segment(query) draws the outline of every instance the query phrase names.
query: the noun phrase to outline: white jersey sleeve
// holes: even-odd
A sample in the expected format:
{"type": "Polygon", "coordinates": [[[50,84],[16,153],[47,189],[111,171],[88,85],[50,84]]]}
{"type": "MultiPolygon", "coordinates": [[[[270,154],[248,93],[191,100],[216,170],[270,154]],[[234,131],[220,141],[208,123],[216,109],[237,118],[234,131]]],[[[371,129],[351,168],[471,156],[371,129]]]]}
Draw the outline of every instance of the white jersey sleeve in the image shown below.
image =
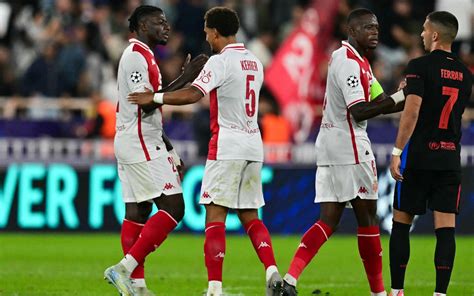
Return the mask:
{"type": "Polygon", "coordinates": [[[337,81],[342,91],[344,99],[348,109],[352,106],[357,103],[365,101],[365,96],[363,87],[361,83],[361,79],[360,75],[361,71],[359,64],[353,60],[345,60],[345,62],[338,65],[336,76],[337,81]]]}
{"type": "Polygon", "coordinates": [[[143,55],[138,52],[132,52],[126,56],[123,61],[123,75],[127,78],[126,82],[129,90],[132,92],[137,92],[144,91],[145,89],[154,90],[149,80],[148,68],[147,63],[143,55]]]}
{"type": "Polygon", "coordinates": [[[205,95],[214,89],[219,87],[223,84],[225,80],[226,70],[226,66],[223,59],[218,56],[212,56],[207,62],[198,77],[194,81],[191,85],[197,88],[205,95]]]}

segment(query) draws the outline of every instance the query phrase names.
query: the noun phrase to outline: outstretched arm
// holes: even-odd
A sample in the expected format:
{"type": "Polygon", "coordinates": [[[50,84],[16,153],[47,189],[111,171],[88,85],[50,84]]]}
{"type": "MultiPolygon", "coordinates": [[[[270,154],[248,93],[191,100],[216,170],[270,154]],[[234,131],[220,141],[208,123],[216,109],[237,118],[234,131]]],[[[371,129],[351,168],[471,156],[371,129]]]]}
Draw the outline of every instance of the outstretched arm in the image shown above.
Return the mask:
{"type": "Polygon", "coordinates": [[[369,102],[361,102],[354,105],[349,108],[350,113],[356,121],[361,121],[366,120],[372,118],[381,114],[387,114],[401,111],[404,107],[404,102],[403,104],[405,98],[402,90],[401,90],[391,96],[389,96],[383,93],[378,96],[373,100],[369,102]]]}
{"type": "Polygon", "coordinates": [[[200,100],[203,96],[203,94],[200,90],[193,86],[189,86],[175,91],[163,93],[152,93],[151,91],[143,93],[131,93],[128,97],[128,101],[133,104],[136,104],[143,108],[149,108],[152,106],[165,104],[172,105],[185,105],[194,103],[200,100]]]}

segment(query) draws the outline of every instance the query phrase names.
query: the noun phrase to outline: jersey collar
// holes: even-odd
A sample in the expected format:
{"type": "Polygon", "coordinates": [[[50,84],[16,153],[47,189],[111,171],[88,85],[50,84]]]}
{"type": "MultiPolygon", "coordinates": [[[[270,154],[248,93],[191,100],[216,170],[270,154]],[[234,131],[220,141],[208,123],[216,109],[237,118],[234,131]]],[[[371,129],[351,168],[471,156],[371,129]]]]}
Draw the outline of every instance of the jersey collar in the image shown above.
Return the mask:
{"type": "Polygon", "coordinates": [[[227,45],[221,50],[220,54],[227,50],[245,50],[244,44],[242,43],[232,43],[227,45]]]}
{"type": "Polygon", "coordinates": [[[364,61],[364,60],[360,55],[356,49],[351,45],[350,44],[350,43],[346,41],[342,41],[342,46],[346,47],[349,50],[362,61],[364,61]]]}
{"type": "Polygon", "coordinates": [[[144,48],[145,49],[154,56],[154,54],[152,50],[150,49],[148,45],[135,38],[131,38],[130,40],[129,38],[129,42],[133,44],[136,44],[144,48]]]}

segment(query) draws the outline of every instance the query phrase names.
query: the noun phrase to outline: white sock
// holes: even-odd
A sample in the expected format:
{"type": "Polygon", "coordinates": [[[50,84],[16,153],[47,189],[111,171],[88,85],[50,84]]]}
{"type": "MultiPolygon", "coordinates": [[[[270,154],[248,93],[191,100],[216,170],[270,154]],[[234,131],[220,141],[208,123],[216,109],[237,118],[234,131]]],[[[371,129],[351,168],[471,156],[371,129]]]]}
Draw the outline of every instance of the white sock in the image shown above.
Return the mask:
{"type": "Polygon", "coordinates": [[[294,278],[294,277],[287,273],[287,275],[286,273],[283,279],[289,284],[295,287],[296,287],[297,283],[297,279],[294,278]]]}
{"type": "Polygon", "coordinates": [[[138,262],[129,254],[127,254],[120,262],[126,269],[129,273],[132,273],[134,269],[138,266],[138,262]]]}
{"type": "Polygon", "coordinates": [[[132,285],[134,287],[146,287],[146,283],[144,278],[138,278],[136,279],[131,279],[132,285]]]}
{"type": "Polygon", "coordinates": [[[274,265],[269,266],[266,270],[266,282],[268,282],[273,273],[278,272],[278,270],[276,266],[274,265]]]}
{"type": "Polygon", "coordinates": [[[398,296],[399,293],[404,291],[402,290],[404,289],[393,289],[392,287],[391,292],[392,296],[398,296]]]}
{"type": "Polygon", "coordinates": [[[433,296],[446,296],[446,294],[435,292],[434,292],[433,296]]]}
{"type": "Polygon", "coordinates": [[[221,295],[222,293],[222,282],[220,281],[209,281],[208,284],[208,290],[207,295],[221,295]],[[214,294],[209,294],[212,293],[214,294]]]}
{"type": "Polygon", "coordinates": [[[376,292],[371,292],[371,296],[387,296],[387,295],[386,291],[382,291],[384,292],[380,292],[374,293],[376,292]]]}

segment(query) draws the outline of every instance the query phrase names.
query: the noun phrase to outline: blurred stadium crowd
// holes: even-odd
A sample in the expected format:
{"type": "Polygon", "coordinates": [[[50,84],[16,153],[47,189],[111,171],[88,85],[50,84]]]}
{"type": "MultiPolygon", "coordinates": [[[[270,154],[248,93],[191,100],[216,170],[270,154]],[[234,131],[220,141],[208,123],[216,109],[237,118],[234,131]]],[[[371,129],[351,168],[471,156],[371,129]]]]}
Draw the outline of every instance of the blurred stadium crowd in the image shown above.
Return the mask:
{"type": "MultiPolygon", "coordinates": [[[[15,124],[26,128],[14,129],[0,128],[0,137],[23,136],[35,137],[45,135],[54,137],[89,138],[113,138],[116,96],[116,70],[121,53],[132,36],[128,29],[128,17],[136,6],[143,4],[157,5],[163,9],[172,27],[172,33],[167,46],[155,49],[165,85],[178,76],[187,53],[194,56],[202,52],[210,54],[203,31],[203,16],[207,9],[216,5],[230,6],[238,12],[242,27],[238,37],[260,58],[264,66],[269,66],[276,51],[301,18],[310,0],[65,0],[20,0],[0,2],[0,123],[4,126],[15,124]],[[29,129],[26,122],[45,124],[43,129],[29,129]],[[61,122],[61,127],[52,128],[55,122],[61,122]]],[[[458,17],[460,28],[454,50],[474,73],[474,0],[340,0],[338,16],[334,20],[334,31],[332,40],[327,46],[327,55],[320,61],[321,80],[314,99],[322,104],[328,59],[332,50],[336,49],[346,37],[344,19],[351,9],[363,6],[374,11],[378,17],[380,25],[380,43],[372,58],[372,65],[375,75],[388,94],[394,91],[402,78],[404,68],[410,59],[424,54],[420,36],[425,16],[433,10],[449,10],[458,17]]],[[[202,139],[202,149],[206,151],[209,134],[205,101],[195,106],[167,109],[165,126],[171,138],[187,140],[202,139]]],[[[273,114],[277,118],[262,126],[265,139],[287,142],[293,141],[291,128],[279,114],[279,107],[270,91],[263,89],[261,99],[260,111],[263,123],[266,114],[273,114]],[[278,133],[273,133],[265,127],[279,125],[278,133]]],[[[474,100],[471,100],[471,109],[466,112],[467,124],[473,125],[472,109],[474,100]]]]}

